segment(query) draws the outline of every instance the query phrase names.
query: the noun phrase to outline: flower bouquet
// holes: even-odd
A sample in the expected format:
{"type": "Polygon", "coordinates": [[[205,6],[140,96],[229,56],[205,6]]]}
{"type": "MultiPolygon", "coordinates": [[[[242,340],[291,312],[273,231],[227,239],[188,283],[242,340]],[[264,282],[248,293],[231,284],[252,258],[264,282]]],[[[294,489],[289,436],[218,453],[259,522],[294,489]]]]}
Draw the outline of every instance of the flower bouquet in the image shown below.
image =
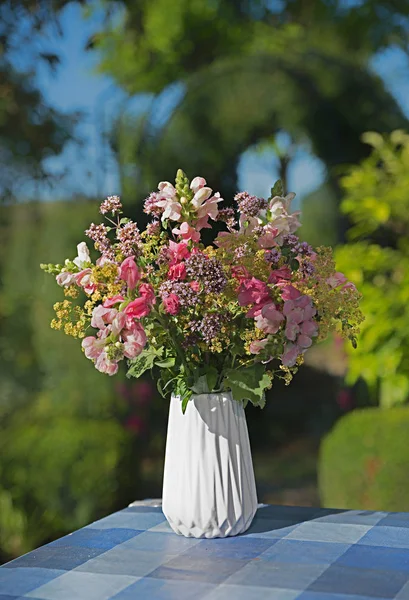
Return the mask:
{"type": "MultiPolygon", "coordinates": [[[[232,439],[248,447],[243,408],[248,401],[263,408],[266,389],[271,388],[274,378],[283,378],[288,385],[299,367],[308,348],[335,330],[355,344],[359,324],[363,318],[359,308],[360,296],[353,284],[336,271],[331,249],[322,247],[315,249],[294,234],[300,224],[298,212],[290,213],[290,204],[295,194],[283,195],[281,182],[275,184],[267,200],[242,191],[235,196],[233,206],[223,208],[221,194],[212,192],[202,177],[195,177],[191,182],[180,169],[174,185],[165,181],[145,200],[144,211],[152,218],[143,232],[135,223],[124,216],[119,196],[110,196],[101,204],[100,211],[106,218],[106,223],[92,224],[86,232],[100,256],[94,262],[85,241],[78,244],[78,256],[61,264],[41,265],[45,271],[54,275],[66,298],[54,305],[56,316],[50,326],[81,339],[84,353],[102,373],[114,376],[121,361],[126,360],[130,377],[140,377],[146,370],[156,369],[158,389],[163,396],[172,398],[169,425],[164,484],[164,511],[166,490],[173,486],[175,495],[200,489],[197,474],[189,484],[187,466],[174,466],[183,452],[188,451],[194,471],[193,448],[206,435],[229,440],[226,449],[229,462],[232,439]],[[210,228],[214,242],[205,246],[201,238],[209,238],[210,228]],[[186,433],[170,436],[170,427],[186,433]],[[199,421],[206,424],[207,434],[199,428],[199,421]]],[[[210,493],[206,483],[201,486],[203,496],[208,492],[213,507],[198,525],[194,514],[184,519],[187,509],[170,500],[168,512],[179,513],[173,518],[166,514],[175,530],[186,535],[234,535],[250,525],[256,502],[251,456],[239,460],[228,477],[220,465],[219,492],[210,493]],[[236,485],[239,511],[231,518],[227,498],[236,485]],[[244,471],[247,477],[248,499],[238,488],[244,471]],[[224,497],[217,503],[217,494],[224,497]]],[[[221,461],[220,448],[215,448],[214,462],[221,461]]]]}

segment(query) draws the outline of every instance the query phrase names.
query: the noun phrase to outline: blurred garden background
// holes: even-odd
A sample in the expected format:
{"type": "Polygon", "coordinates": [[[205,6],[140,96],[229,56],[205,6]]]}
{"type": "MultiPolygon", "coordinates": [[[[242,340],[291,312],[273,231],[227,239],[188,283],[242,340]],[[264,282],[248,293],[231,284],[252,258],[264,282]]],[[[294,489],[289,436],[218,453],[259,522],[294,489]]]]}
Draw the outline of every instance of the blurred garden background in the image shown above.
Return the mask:
{"type": "Polygon", "coordinates": [[[313,349],[290,387],[274,384],[263,412],[250,406],[247,413],[260,502],[387,510],[409,510],[409,449],[407,444],[409,380],[409,10],[408,0],[88,0],[0,0],[0,563],[73,530],[138,499],[160,497],[168,409],[151,379],[127,380],[123,374],[112,379],[96,371],[80,351],[79,342],[49,328],[53,303],[64,295],[38,265],[72,258],[88,224],[98,218],[98,203],[107,195],[120,193],[127,213],[144,226],[143,201],[160,180],[172,180],[179,166],[191,177],[201,175],[227,199],[240,189],[266,197],[274,181],[281,177],[287,191],[297,192],[296,206],[303,210],[302,237],[312,244],[335,246],[338,266],[362,290],[365,321],[356,351],[348,351],[336,337],[313,349]]]}

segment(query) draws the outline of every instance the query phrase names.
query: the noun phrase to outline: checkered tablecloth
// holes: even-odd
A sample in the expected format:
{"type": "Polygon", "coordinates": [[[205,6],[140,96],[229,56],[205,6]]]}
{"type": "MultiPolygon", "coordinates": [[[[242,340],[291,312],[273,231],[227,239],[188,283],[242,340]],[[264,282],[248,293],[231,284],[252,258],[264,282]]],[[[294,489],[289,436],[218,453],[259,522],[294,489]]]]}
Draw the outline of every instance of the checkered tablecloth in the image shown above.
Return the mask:
{"type": "Polygon", "coordinates": [[[42,600],[156,600],[160,599],[253,600],[336,600],[409,599],[409,513],[395,513],[334,510],[277,506],[261,506],[249,531],[236,538],[205,540],[179,537],[170,530],[159,507],[145,506],[131,506],[0,567],[0,600],[15,600],[23,598],[42,600]]]}

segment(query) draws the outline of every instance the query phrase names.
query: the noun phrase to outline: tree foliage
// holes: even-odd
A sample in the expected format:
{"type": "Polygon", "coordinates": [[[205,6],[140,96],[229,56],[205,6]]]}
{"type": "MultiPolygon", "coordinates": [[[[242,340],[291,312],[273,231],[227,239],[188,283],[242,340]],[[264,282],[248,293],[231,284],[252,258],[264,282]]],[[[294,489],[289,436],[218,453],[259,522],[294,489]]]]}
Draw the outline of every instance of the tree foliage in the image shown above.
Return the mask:
{"type": "Polygon", "coordinates": [[[103,56],[100,67],[131,95],[150,95],[151,103],[145,113],[136,118],[126,114],[120,125],[116,143],[123,167],[124,191],[131,196],[136,184],[148,192],[160,170],[161,178],[170,178],[180,164],[190,173],[205,172],[216,188],[227,194],[235,193],[239,157],[244,151],[261,140],[272,141],[277,132],[285,130],[297,144],[308,144],[313,153],[327,165],[332,185],[336,187],[337,165],[362,160],[367,150],[358,137],[367,129],[387,131],[403,126],[406,121],[396,103],[368,66],[371,55],[393,43],[404,46],[409,7],[403,2],[378,2],[370,0],[345,8],[345,3],[322,0],[307,2],[288,0],[276,7],[262,0],[240,1],[178,0],[170,5],[164,0],[143,0],[137,3],[125,1],[122,15],[111,29],[100,34],[95,41],[103,56]]]}
{"type": "Polygon", "coordinates": [[[342,211],[350,218],[352,225],[348,234],[350,243],[337,249],[337,265],[357,286],[363,295],[362,309],[366,317],[358,343],[358,349],[351,353],[349,379],[351,383],[362,377],[370,386],[374,399],[386,407],[405,401],[409,398],[409,242],[409,134],[396,130],[389,136],[383,136],[377,133],[368,133],[362,138],[372,149],[370,156],[357,166],[350,167],[342,180],[345,197],[342,204],[342,211]]]}
{"type": "Polygon", "coordinates": [[[57,49],[48,46],[46,38],[42,35],[46,27],[52,27],[59,32],[58,11],[68,4],[68,0],[0,0],[0,198],[5,200],[18,196],[27,182],[40,181],[44,183],[52,179],[44,163],[45,158],[60,154],[67,140],[74,136],[74,125],[79,115],[73,114],[63,114],[51,106],[46,100],[36,81],[36,73],[42,64],[55,71],[60,61],[57,49]],[[25,51],[23,64],[20,59],[23,47],[25,51]]]}

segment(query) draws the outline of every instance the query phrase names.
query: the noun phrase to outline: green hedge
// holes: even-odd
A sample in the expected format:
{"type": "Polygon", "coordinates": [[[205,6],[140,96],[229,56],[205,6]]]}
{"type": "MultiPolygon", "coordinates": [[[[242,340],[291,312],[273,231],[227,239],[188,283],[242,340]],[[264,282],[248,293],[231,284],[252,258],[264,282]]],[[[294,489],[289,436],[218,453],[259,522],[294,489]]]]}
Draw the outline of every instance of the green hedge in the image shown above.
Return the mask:
{"type": "Polygon", "coordinates": [[[355,411],[343,417],[326,437],[322,443],[319,462],[319,485],[322,504],[327,507],[396,511],[409,511],[409,407],[400,407],[386,410],[371,408],[355,411]]]}

